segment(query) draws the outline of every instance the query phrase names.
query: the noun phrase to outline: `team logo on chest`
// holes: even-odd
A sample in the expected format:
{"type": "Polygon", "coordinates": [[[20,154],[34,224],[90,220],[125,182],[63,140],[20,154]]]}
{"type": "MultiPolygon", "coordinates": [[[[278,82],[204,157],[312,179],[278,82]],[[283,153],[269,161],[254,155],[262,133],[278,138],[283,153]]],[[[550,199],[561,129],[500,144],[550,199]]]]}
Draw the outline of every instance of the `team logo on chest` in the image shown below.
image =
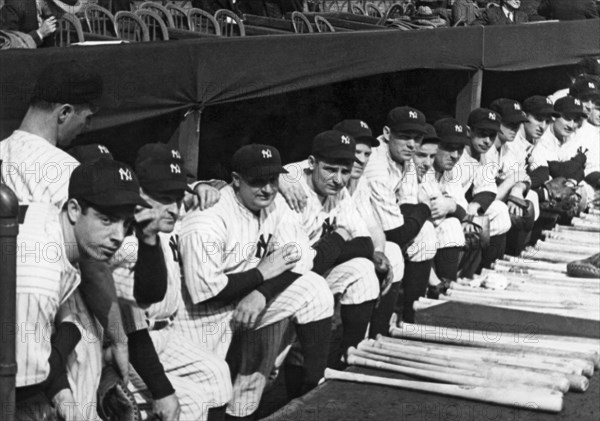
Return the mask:
{"type": "Polygon", "coordinates": [[[179,262],[180,260],[180,254],[178,244],[179,246],[179,237],[176,233],[170,237],[169,244],[169,246],[171,250],[174,262],[179,262]]]}
{"type": "Polygon", "coordinates": [[[265,234],[261,234],[257,243],[257,247],[255,257],[260,258],[262,258],[267,252],[269,243],[272,237],[272,234],[268,234],[266,241],[264,235],[265,234]]]}
{"type": "Polygon", "coordinates": [[[330,219],[330,217],[328,217],[323,221],[322,228],[322,233],[321,237],[323,237],[332,233],[336,229],[337,221],[336,217],[333,217],[333,219],[330,219]]]}

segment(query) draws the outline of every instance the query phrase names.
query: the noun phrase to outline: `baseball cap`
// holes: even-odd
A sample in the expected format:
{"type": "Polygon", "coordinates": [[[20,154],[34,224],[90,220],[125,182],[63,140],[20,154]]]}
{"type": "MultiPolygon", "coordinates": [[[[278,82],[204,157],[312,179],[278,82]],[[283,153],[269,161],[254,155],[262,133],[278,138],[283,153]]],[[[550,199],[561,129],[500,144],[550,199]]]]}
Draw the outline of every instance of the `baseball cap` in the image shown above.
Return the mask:
{"type": "Polygon", "coordinates": [[[319,158],[339,160],[347,160],[356,161],[356,143],[353,137],[343,132],[335,130],[330,130],[318,134],[313,140],[312,147],[312,155],[319,158]]]}
{"type": "Polygon", "coordinates": [[[140,186],[136,175],[128,165],[117,161],[106,159],[98,159],[90,162],[84,162],[74,170],[70,178],[69,187],[69,197],[81,198],[95,205],[103,207],[112,207],[128,205],[139,205],[145,207],[151,207],[141,197],[139,193],[140,186]]]}
{"type": "Polygon", "coordinates": [[[569,91],[569,95],[580,99],[583,98],[600,97],[600,84],[597,78],[593,76],[589,75],[582,75],[577,77],[574,82],[569,91]]]}
{"type": "Polygon", "coordinates": [[[235,152],[232,158],[232,170],[240,174],[255,177],[269,177],[278,174],[288,172],[283,167],[281,163],[281,159],[279,151],[273,146],[261,144],[250,144],[242,147],[235,152]]]}
{"type": "Polygon", "coordinates": [[[547,97],[539,95],[535,95],[528,98],[524,100],[523,105],[523,109],[526,113],[531,114],[535,116],[557,116],[557,114],[554,110],[553,102],[547,97]]]}
{"type": "Polygon", "coordinates": [[[440,139],[433,125],[427,123],[425,126],[425,133],[423,137],[423,143],[439,143],[440,139]]]}
{"type": "Polygon", "coordinates": [[[113,155],[110,153],[109,149],[105,146],[100,144],[94,143],[95,144],[80,145],[74,146],[66,151],[79,162],[82,163],[91,161],[102,158],[105,159],[113,159],[113,155]]]}
{"type": "Polygon", "coordinates": [[[470,112],[468,119],[468,125],[473,129],[481,129],[499,131],[502,119],[500,115],[494,111],[486,108],[478,108],[470,112]]]}
{"type": "Polygon", "coordinates": [[[176,161],[181,168],[184,174],[191,177],[196,177],[191,171],[184,167],[182,156],[179,150],[164,143],[157,143],[149,143],[144,145],[138,149],[135,164],[136,169],[141,162],[147,159],[151,159],[167,161],[167,162],[176,161]]]}
{"type": "Polygon", "coordinates": [[[520,103],[516,100],[505,98],[500,98],[495,100],[491,103],[489,108],[502,116],[502,122],[507,123],[519,123],[528,121],[525,113],[522,108],[520,103]]]}
{"type": "Polygon", "coordinates": [[[77,60],[59,61],[50,64],[43,68],[38,78],[32,94],[32,100],[43,100],[51,103],[70,104],[89,104],[95,107],[100,106],[100,102],[103,92],[103,82],[101,77],[98,73],[87,67],[77,60]]]}
{"type": "Polygon", "coordinates": [[[170,192],[178,194],[183,194],[188,188],[186,179],[186,175],[180,162],[176,160],[168,160],[149,158],[135,164],[135,170],[141,186],[147,193],[166,193],[170,192]]]}
{"type": "Polygon", "coordinates": [[[380,142],[373,136],[372,131],[366,122],[358,119],[351,119],[347,120],[344,120],[333,127],[333,129],[338,131],[343,132],[353,137],[356,143],[369,143],[372,147],[376,147],[380,145],[380,142]]]}
{"type": "Polygon", "coordinates": [[[440,139],[440,143],[445,144],[460,144],[465,145],[469,143],[468,130],[467,126],[461,123],[457,120],[453,118],[445,118],[435,122],[434,127],[440,139]]]}
{"type": "Polygon", "coordinates": [[[585,117],[587,115],[584,110],[581,101],[571,96],[566,96],[559,99],[555,102],[554,106],[554,110],[562,115],[572,115],[585,117]]]}
{"type": "Polygon", "coordinates": [[[415,132],[425,135],[425,126],[426,122],[425,115],[420,111],[414,108],[407,106],[403,106],[401,107],[396,107],[389,112],[387,116],[387,122],[386,124],[392,133],[415,132]]]}

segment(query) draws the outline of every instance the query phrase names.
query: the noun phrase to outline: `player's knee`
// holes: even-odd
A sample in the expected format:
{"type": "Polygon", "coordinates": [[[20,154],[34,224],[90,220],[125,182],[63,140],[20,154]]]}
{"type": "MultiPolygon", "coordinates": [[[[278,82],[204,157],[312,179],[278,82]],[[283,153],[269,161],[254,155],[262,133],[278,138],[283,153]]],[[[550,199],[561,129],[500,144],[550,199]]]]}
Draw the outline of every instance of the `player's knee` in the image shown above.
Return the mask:
{"type": "Polygon", "coordinates": [[[499,200],[495,200],[489,207],[485,214],[489,217],[490,221],[490,235],[494,236],[503,234],[509,231],[511,227],[511,220],[507,205],[499,200]]]}
{"type": "Polygon", "coordinates": [[[403,276],[404,270],[404,258],[402,252],[400,248],[397,244],[390,242],[386,242],[385,249],[385,254],[390,262],[393,272],[393,282],[397,282],[401,281],[403,276]]]}
{"type": "Polygon", "coordinates": [[[333,315],[334,303],[333,295],[325,279],[319,275],[313,272],[308,272],[295,282],[301,281],[305,286],[304,290],[307,291],[307,295],[306,299],[311,309],[311,312],[316,316],[315,320],[321,319],[326,317],[330,317],[333,315]]]}

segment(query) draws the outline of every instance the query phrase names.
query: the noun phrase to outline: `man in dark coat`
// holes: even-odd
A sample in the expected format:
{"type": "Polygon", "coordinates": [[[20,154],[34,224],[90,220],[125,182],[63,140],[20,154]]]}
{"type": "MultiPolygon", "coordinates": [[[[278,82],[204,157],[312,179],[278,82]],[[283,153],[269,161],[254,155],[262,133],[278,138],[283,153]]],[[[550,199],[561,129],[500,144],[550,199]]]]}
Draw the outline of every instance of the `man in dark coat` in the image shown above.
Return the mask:
{"type": "Polygon", "coordinates": [[[4,5],[0,11],[0,29],[20,31],[29,34],[34,40],[39,48],[41,46],[45,47],[54,45],[54,34],[56,30],[56,19],[66,13],[76,13],[82,7],[78,0],[6,0],[4,5]]]}
{"type": "Polygon", "coordinates": [[[538,13],[548,19],[569,20],[578,20],[599,18],[599,15],[595,0],[542,0],[538,9],[538,13]]]}
{"type": "Polygon", "coordinates": [[[481,14],[479,18],[474,21],[471,25],[481,25],[485,26],[490,25],[505,25],[528,22],[529,20],[527,14],[519,10],[521,4],[520,0],[501,0],[501,7],[494,7],[486,8],[481,14]]]}

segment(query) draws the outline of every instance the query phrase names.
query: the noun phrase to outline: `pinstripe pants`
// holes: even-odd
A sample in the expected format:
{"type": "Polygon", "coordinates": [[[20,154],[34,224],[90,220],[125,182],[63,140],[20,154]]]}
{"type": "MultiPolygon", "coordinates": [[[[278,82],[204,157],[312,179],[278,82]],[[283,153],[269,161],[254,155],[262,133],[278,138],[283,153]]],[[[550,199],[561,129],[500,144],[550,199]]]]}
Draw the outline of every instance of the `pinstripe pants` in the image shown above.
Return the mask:
{"type": "Polygon", "coordinates": [[[334,267],[326,276],[326,280],[333,295],[341,294],[340,302],[344,305],[351,305],[358,304],[377,299],[380,291],[378,279],[376,275],[374,266],[372,262],[365,258],[355,258],[334,267]]]}

